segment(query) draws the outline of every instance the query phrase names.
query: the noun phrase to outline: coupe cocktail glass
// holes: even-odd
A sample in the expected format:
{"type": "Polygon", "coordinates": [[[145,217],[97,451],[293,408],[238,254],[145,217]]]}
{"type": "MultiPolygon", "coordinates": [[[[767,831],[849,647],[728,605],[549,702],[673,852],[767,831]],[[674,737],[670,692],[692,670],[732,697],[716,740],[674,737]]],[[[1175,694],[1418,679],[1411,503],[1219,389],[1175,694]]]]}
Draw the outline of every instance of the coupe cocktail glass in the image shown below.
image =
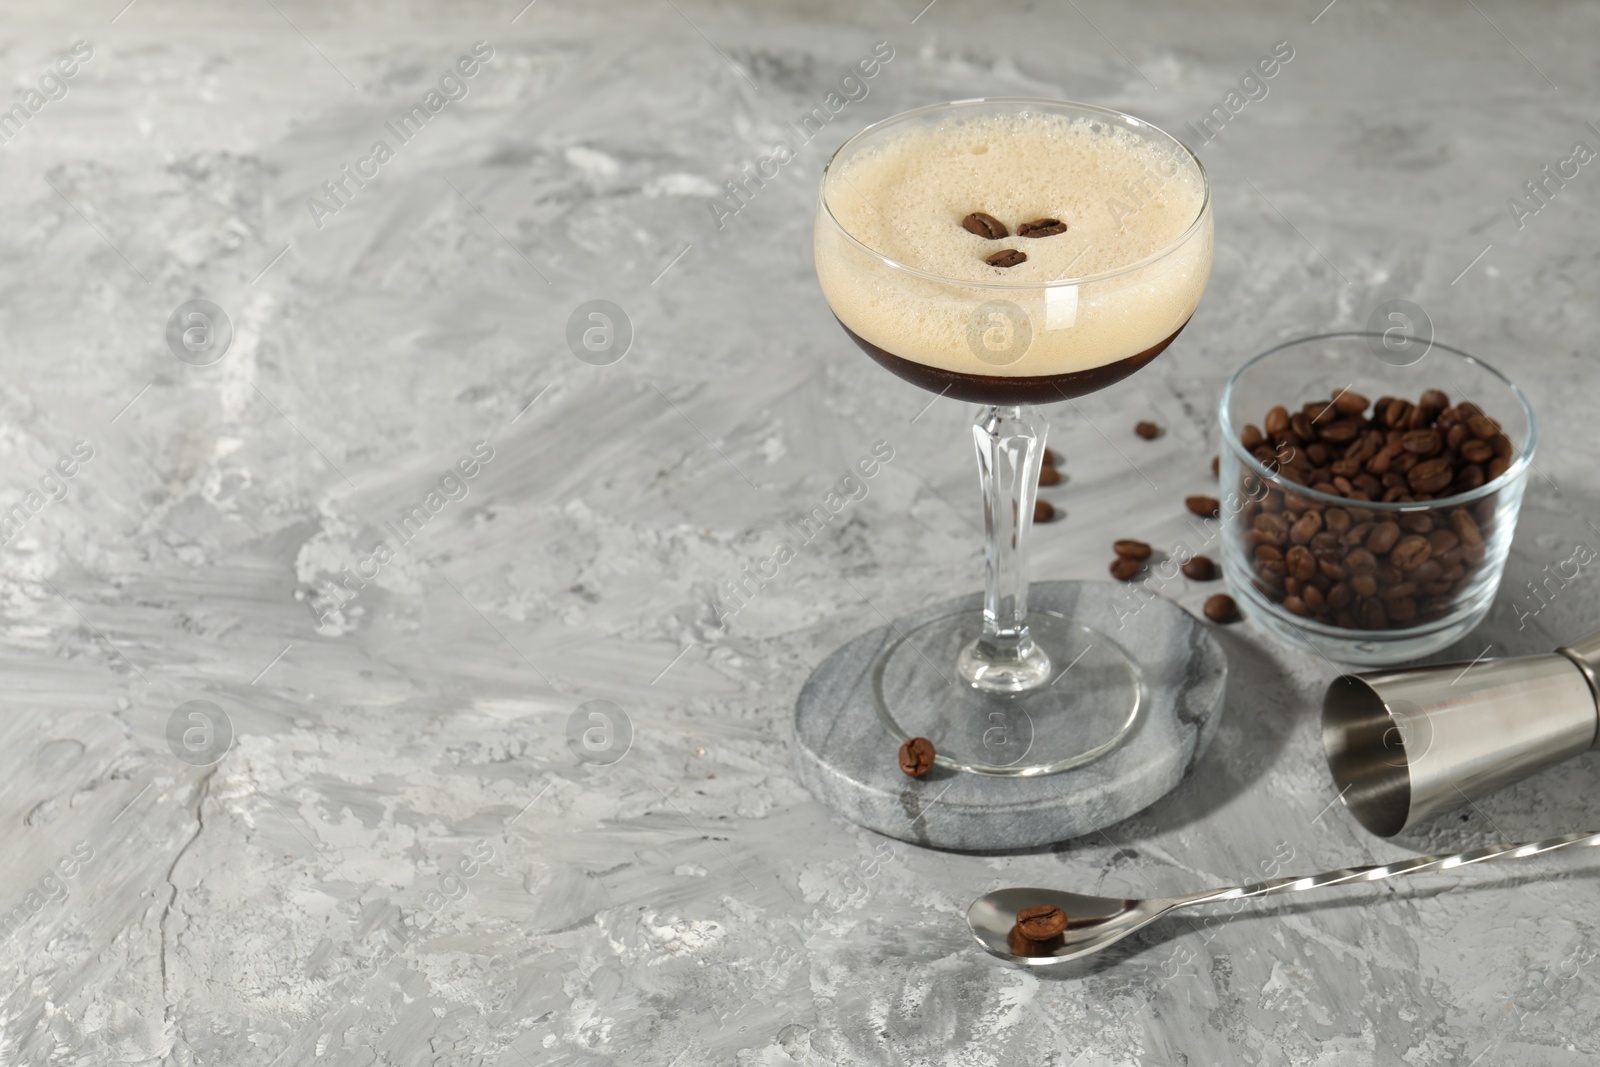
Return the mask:
{"type": "Polygon", "coordinates": [[[1210,276],[1213,239],[1209,186],[1201,162],[1177,140],[1139,119],[1104,108],[1043,99],[966,100],[917,109],[868,127],[840,147],[824,173],[814,233],[815,265],[824,295],[846,332],[874,361],[936,395],[981,404],[973,428],[985,508],[987,576],[982,613],[955,611],[889,641],[873,670],[880,715],[893,735],[933,739],[943,766],[997,775],[1038,775],[1077,767],[1108,751],[1138,723],[1143,693],[1137,652],[1057,611],[1028,616],[1025,556],[1048,426],[1036,406],[1068,400],[1119,382],[1159,356],[1187,324],[1210,276]],[[976,211],[1002,223],[1011,235],[997,240],[962,225],[976,211]],[[1064,222],[1065,230],[1040,237],[1018,236],[1025,222],[1064,222]],[[1027,261],[1004,269],[987,260],[1007,248],[1023,252],[1027,261]]]}

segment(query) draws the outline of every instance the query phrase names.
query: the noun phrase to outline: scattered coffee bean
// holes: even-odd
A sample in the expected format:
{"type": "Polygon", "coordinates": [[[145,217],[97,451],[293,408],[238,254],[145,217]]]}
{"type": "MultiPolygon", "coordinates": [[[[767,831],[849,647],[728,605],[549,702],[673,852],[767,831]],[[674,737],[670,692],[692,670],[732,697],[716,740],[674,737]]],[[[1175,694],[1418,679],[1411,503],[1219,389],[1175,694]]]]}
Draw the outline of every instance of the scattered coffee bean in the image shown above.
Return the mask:
{"type": "Polygon", "coordinates": [[[1003,223],[984,212],[973,212],[964,218],[962,224],[966,230],[978,236],[991,240],[1003,239],[1009,235],[1009,231],[1003,223]]]}
{"type": "Polygon", "coordinates": [[[1063,933],[1067,927],[1068,917],[1061,909],[1053,905],[1038,905],[1020,910],[1016,917],[1016,927],[1027,939],[1035,941],[1046,941],[1063,933]]]}
{"type": "Polygon", "coordinates": [[[1214,455],[1211,460],[1210,467],[1213,477],[1220,477],[1220,459],[1219,455],[1214,455]]]}
{"type": "Polygon", "coordinates": [[[1184,503],[1189,511],[1198,516],[1208,518],[1216,518],[1220,513],[1220,503],[1216,498],[1202,495],[1187,496],[1184,503]]]}
{"type": "Polygon", "coordinates": [[[1125,556],[1118,556],[1110,565],[1109,569],[1112,576],[1121,581],[1132,581],[1137,575],[1141,568],[1141,562],[1137,559],[1125,556]]]}
{"type": "Polygon", "coordinates": [[[985,258],[985,262],[992,266],[999,268],[1009,268],[1021,264],[1027,260],[1027,254],[1014,249],[1004,249],[985,258]]]}
{"type": "Polygon", "coordinates": [[[1248,453],[1278,476],[1262,495],[1255,475],[1241,472],[1244,504],[1234,519],[1255,588],[1286,611],[1324,624],[1349,629],[1386,629],[1412,626],[1442,618],[1458,608],[1463,592],[1473,587],[1495,524],[1500,521],[1498,493],[1462,504],[1451,499],[1484,486],[1509,471],[1516,449],[1499,424],[1470,401],[1452,405],[1446,392],[1430,388],[1415,402],[1388,395],[1373,401],[1349,391],[1298,406],[1278,405],[1267,412],[1261,428],[1246,424],[1238,438],[1248,453]],[[1369,506],[1373,501],[1400,506],[1380,509],[1369,506]],[[1326,497],[1341,497],[1343,506],[1331,504],[1326,497]]]}
{"type": "Polygon", "coordinates": [[[1058,220],[1051,218],[1043,218],[1020,224],[1018,228],[1018,236],[1025,238],[1040,238],[1055,235],[1066,232],[1068,227],[1058,220]]]}
{"type": "Polygon", "coordinates": [[[904,742],[899,751],[899,765],[902,772],[908,776],[916,778],[924,777],[934,766],[936,752],[933,744],[927,738],[915,737],[904,742]]]}
{"type": "Polygon", "coordinates": [[[1043,451],[1043,465],[1053,467],[1058,465],[1058,454],[1047,447],[1043,451]]]}
{"type": "Polygon", "coordinates": [[[1208,619],[1219,624],[1228,624],[1238,621],[1240,616],[1236,603],[1228,594],[1215,594],[1206,600],[1203,607],[1203,612],[1208,619]]]}
{"type": "Polygon", "coordinates": [[[1052,486],[1060,483],[1061,477],[1058,471],[1055,467],[1046,465],[1041,468],[1039,478],[1039,485],[1044,486],[1052,486]]]}
{"type": "Polygon", "coordinates": [[[1150,421],[1138,421],[1133,429],[1136,435],[1145,440],[1153,440],[1161,435],[1163,429],[1157,424],[1150,421]]]}
{"type": "Polygon", "coordinates": [[[1047,523],[1054,520],[1056,516],[1056,510],[1049,502],[1042,500],[1036,500],[1034,511],[1034,523],[1047,523]]]}
{"type": "Polygon", "coordinates": [[[1121,539],[1113,543],[1113,549],[1117,556],[1141,561],[1149,559],[1152,554],[1152,547],[1147,543],[1132,539],[1121,539]]]}
{"type": "Polygon", "coordinates": [[[1205,556],[1195,556],[1182,565],[1181,570],[1185,577],[1194,581],[1211,581],[1217,577],[1217,569],[1215,563],[1209,558],[1205,556]]]}

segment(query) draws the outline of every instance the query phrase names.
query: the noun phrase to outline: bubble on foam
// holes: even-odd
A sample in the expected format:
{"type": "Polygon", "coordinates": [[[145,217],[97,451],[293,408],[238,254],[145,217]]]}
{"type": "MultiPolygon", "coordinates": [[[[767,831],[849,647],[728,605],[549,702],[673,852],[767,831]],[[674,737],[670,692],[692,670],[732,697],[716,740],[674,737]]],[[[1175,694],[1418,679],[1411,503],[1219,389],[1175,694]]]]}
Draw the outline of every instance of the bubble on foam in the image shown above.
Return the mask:
{"type": "Polygon", "coordinates": [[[1051,114],[971,115],[895,132],[833,165],[824,194],[833,215],[849,234],[879,255],[958,284],[927,282],[866,256],[820,217],[815,243],[819,279],[836,314],[857,334],[905,358],[953,370],[987,374],[1042,375],[1091,368],[1135,354],[1159,343],[1185,323],[1198,302],[1211,266],[1210,218],[1181,248],[1134,272],[1080,287],[1075,316],[1049,315],[1043,287],[1050,282],[1110,272],[1130,266],[1168,247],[1192,226],[1204,201],[1203,179],[1188,159],[1121,126],[1051,114]],[[965,343],[971,313],[996,294],[1020,304],[1030,316],[1035,338],[1024,358],[1001,369],[979,362],[965,343]],[[1004,222],[1014,235],[995,242],[965,231],[960,221],[971,211],[984,211],[1004,222]],[[1040,217],[1067,222],[1067,233],[1036,239],[1015,237],[1017,226],[1040,217]],[[1027,262],[1002,271],[982,261],[1004,247],[1026,252],[1027,262]],[[960,284],[1036,284],[1039,289],[995,291],[960,284]]]}

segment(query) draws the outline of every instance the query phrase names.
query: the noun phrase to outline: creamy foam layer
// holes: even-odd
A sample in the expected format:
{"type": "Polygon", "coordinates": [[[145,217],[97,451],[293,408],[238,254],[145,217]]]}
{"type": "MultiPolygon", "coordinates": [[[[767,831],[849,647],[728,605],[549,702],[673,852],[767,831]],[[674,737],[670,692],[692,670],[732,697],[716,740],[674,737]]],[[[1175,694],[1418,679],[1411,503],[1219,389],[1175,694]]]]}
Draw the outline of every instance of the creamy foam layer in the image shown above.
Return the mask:
{"type": "Polygon", "coordinates": [[[814,241],[818,276],[831,307],[845,325],[871,343],[904,358],[954,371],[986,375],[1035,376],[1091,369],[1148,350],[1179,329],[1194,311],[1209,275],[1212,247],[1209,209],[1198,233],[1158,261],[1106,281],[1051,287],[1049,282],[1120,270],[1159,252],[1184,235],[1200,214],[1205,194],[1199,168],[1173,148],[1107,122],[1037,112],[1029,114],[976,114],[895,130],[833,165],[823,194],[843,229],[877,254],[950,282],[930,281],[886,265],[853,244],[820,212],[814,241]],[[1014,236],[991,241],[963,229],[961,220],[978,210],[1002,221],[1014,236]],[[1067,233],[1032,239],[1014,235],[1021,223],[1050,217],[1068,224],[1067,233]],[[1009,247],[1027,253],[1027,262],[1007,269],[989,266],[984,258],[1009,247]],[[1028,284],[1027,289],[983,289],[984,284],[1028,284]]]}

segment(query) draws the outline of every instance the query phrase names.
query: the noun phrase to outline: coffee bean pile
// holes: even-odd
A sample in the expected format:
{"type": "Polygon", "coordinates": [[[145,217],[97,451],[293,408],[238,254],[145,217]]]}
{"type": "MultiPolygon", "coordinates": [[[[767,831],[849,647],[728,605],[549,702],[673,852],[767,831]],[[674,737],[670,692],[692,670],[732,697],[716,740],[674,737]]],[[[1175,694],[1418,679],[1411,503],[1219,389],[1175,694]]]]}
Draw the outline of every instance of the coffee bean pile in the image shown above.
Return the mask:
{"type": "Polygon", "coordinates": [[[1264,496],[1245,505],[1238,517],[1255,588],[1290,613],[1347,629],[1384,630],[1410,627],[1449,614],[1457,596],[1476,576],[1496,521],[1497,493],[1469,505],[1382,511],[1361,505],[1373,502],[1423,504],[1472,491],[1502,475],[1513,461],[1514,447],[1498,423],[1469,401],[1451,405],[1445,392],[1429,388],[1416,402],[1384,396],[1375,404],[1350,391],[1306,404],[1292,414],[1282,405],[1269,410],[1261,427],[1245,425],[1239,441],[1259,462],[1285,480],[1349,502],[1339,506],[1270,484],[1264,496]]]}

